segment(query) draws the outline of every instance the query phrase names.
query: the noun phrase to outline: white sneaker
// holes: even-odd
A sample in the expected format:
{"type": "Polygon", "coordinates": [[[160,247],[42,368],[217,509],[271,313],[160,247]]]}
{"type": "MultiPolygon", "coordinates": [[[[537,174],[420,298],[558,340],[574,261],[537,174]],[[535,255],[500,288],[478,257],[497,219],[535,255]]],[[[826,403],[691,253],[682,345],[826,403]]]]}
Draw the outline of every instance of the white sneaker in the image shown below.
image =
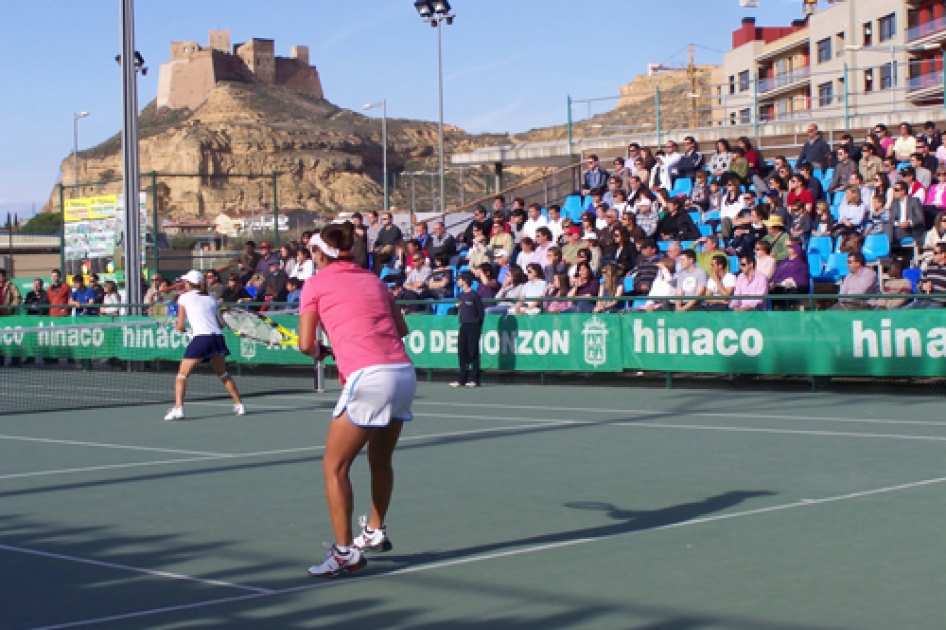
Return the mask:
{"type": "Polygon", "coordinates": [[[464,385],[460,383],[455,381],[450,383],[449,386],[453,388],[458,388],[463,386],[464,385]]]}
{"type": "Polygon", "coordinates": [[[320,564],[309,567],[308,572],[310,576],[317,577],[337,577],[346,573],[354,572],[366,566],[367,561],[359,550],[354,547],[349,548],[348,554],[342,554],[336,545],[332,544],[323,543],[329,550],[325,560],[320,564]]]}
{"type": "Polygon", "coordinates": [[[469,382],[465,384],[466,389],[467,388],[476,388],[480,386],[477,383],[473,382],[469,382]]]}
{"type": "Polygon", "coordinates": [[[359,524],[362,529],[362,533],[354,539],[352,546],[363,552],[387,552],[393,550],[393,545],[386,533],[386,527],[382,526],[380,529],[372,530],[368,527],[368,520],[366,516],[359,517],[359,524]]]}
{"type": "Polygon", "coordinates": [[[165,421],[172,421],[184,419],[184,411],[182,407],[172,407],[167,413],[164,418],[165,421]]]}
{"type": "Polygon", "coordinates": [[[233,409],[233,413],[238,416],[242,416],[246,414],[245,404],[237,404],[239,405],[234,405],[233,409]]]}

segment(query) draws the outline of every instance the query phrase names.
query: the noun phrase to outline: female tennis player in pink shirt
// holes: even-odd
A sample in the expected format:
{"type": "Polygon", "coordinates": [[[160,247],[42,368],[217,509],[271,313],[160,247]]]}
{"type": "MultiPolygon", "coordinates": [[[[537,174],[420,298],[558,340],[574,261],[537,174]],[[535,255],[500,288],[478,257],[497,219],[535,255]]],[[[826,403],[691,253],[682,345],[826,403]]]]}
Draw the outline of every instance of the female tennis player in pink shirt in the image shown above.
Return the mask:
{"type": "Polygon", "coordinates": [[[348,222],[330,225],[312,238],[313,256],[318,272],[304,284],[300,306],[299,351],[320,360],[330,352],[316,339],[317,326],[321,324],[331,343],[343,387],[330,424],[323,461],[327,498],[335,539],[323,563],[308,568],[311,576],[333,577],[360,569],[368,563],[363,554],[368,551],[390,551],[392,544],[386,533],[385,520],[393,487],[392,456],[404,422],[412,419],[411,405],[417,388],[414,367],[405,350],[402,338],[408,334],[408,328],[386,285],[373,274],[357,265],[353,259],[354,225],[348,222]],[[372,508],[370,518],[361,517],[362,533],[352,538],[353,493],[349,473],[352,462],[366,444],[371,475],[372,508]]]}

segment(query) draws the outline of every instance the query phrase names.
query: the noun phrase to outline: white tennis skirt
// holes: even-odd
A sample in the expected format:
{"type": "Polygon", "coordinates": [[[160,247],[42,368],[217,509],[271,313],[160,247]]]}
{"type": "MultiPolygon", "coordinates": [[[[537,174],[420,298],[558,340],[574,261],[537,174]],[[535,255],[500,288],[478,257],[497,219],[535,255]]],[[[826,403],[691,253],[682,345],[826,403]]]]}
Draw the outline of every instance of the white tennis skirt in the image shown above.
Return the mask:
{"type": "Polygon", "coordinates": [[[413,364],[409,363],[390,364],[370,366],[352,373],[344,386],[332,417],[338,417],[347,411],[348,417],[352,423],[360,427],[369,428],[385,427],[392,421],[409,421],[413,419],[411,407],[416,391],[416,376],[413,364]]]}

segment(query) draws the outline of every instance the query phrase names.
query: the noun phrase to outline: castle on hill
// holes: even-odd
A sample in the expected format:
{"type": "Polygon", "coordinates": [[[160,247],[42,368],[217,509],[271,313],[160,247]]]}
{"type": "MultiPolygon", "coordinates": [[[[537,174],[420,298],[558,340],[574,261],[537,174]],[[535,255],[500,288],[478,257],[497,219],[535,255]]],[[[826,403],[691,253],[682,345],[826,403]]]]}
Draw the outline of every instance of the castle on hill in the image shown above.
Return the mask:
{"type": "Polygon", "coordinates": [[[282,86],[320,98],[325,98],[317,69],[309,64],[309,51],[307,46],[292,46],[289,58],[275,56],[273,39],[255,39],[231,47],[229,30],[211,30],[209,36],[209,43],[205,48],[192,41],[171,42],[171,60],[161,65],[158,86],[157,107],[196,109],[202,104],[219,81],[232,81],[282,86]]]}

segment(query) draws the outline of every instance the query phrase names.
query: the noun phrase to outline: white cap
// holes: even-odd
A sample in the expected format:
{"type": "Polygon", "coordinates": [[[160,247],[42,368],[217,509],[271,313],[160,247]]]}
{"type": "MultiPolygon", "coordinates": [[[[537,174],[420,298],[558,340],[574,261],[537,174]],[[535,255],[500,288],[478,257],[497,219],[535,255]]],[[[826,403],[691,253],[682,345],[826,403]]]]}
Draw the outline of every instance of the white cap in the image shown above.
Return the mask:
{"type": "Polygon", "coordinates": [[[494,256],[498,258],[501,257],[508,257],[511,255],[508,251],[504,250],[499,250],[495,252],[494,256]]]}
{"type": "Polygon", "coordinates": [[[199,285],[204,279],[203,274],[199,271],[195,270],[191,270],[179,278],[179,279],[187,282],[193,285],[199,285]]]}

